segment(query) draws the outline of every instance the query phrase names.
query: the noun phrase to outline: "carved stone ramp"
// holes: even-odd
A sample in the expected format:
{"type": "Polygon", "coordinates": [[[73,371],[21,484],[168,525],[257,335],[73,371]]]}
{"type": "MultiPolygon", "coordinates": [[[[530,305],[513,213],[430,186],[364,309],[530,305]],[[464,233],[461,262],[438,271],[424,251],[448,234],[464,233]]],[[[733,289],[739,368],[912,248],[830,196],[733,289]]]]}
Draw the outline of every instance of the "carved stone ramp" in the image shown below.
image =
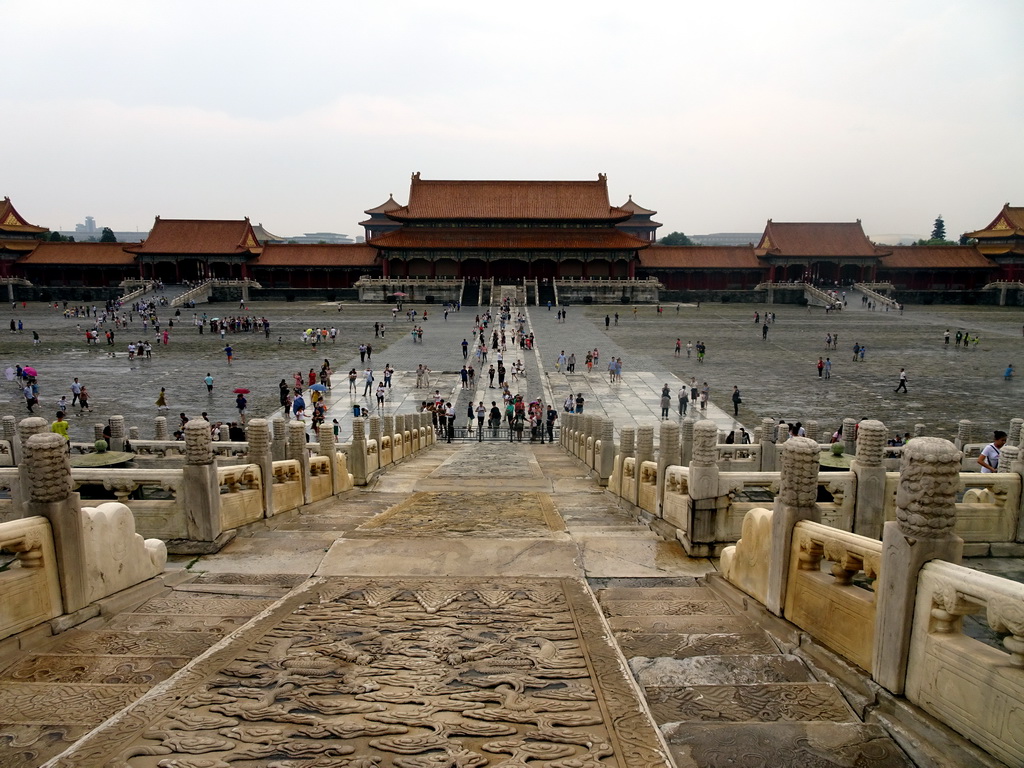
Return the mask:
{"type": "Polygon", "coordinates": [[[720,766],[757,765],[802,768],[907,768],[913,764],[880,726],[861,723],[834,684],[816,681],[810,669],[798,657],[781,653],[769,635],[743,616],[737,615],[714,591],[706,587],[640,586],[629,580],[608,580],[597,595],[616,639],[667,742],[678,768],[716,768],[720,766]]]}
{"type": "Polygon", "coordinates": [[[583,581],[570,579],[386,579],[328,578],[310,580],[82,740],[54,761],[52,766],[111,767],[222,768],[233,765],[277,767],[366,766],[413,768],[499,765],[569,767],[670,768],[671,762],[583,581]]]}
{"type": "Polygon", "coordinates": [[[246,575],[243,583],[218,583],[205,579],[172,590],[159,583],[148,583],[102,602],[100,615],[72,629],[32,645],[31,649],[4,655],[0,665],[0,764],[7,768],[37,766],[63,751],[85,734],[187,665],[190,661],[274,603],[294,586],[296,580],[266,579],[246,575]]]}

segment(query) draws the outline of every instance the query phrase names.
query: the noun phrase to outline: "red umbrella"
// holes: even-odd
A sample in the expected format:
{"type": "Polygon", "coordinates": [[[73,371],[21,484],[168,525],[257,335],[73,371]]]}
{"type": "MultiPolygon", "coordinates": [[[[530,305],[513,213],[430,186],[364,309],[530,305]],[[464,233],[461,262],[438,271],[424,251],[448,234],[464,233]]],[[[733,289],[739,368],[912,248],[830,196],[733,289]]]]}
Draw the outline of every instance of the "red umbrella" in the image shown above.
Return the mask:
{"type": "Polygon", "coordinates": [[[30,366],[25,366],[22,371],[27,375],[33,377],[37,376],[37,370],[30,366]]]}
{"type": "Polygon", "coordinates": [[[240,387],[233,390],[234,394],[246,394],[250,393],[250,389],[240,387]]]}

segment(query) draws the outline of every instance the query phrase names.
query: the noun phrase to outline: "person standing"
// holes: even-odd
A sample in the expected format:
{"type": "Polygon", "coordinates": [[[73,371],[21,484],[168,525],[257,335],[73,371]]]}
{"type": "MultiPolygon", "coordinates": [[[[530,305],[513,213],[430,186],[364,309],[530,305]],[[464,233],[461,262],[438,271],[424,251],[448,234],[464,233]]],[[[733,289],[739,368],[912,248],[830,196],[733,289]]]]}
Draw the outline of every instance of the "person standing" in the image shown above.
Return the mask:
{"type": "Polygon", "coordinates": [[[371,391],[373,387],[374,378],[372,370],[373,369],[367,368],[364,373],[364,388],[363,397],[367,397],[371,391]]]}
{"type": "Polygon", "coordinates": [[[696,407],[698,400],[699,394],[699,390],[696,378],[692,376],[689,387],[690,389],[690,394],[691,404],[696,407]]]}
{"type": "Polygon", "coordinates": [[[671,396],[670,389],[667,383],[663,387],[660,400],[661,412],[661,419],[668,419],[671,402],[671,396]]]}
{"type": "Polygon", "coordinates": [[[832,365],[830,359],[826,357],[824,365],[824,379],[830,379],[831,375],[831,369],[832,365]]]}
{"type": "Polygon", "coordinates": [[[686,384],[681,384],[677,394],[679,416],[682,417],[686,415],[689,396],[688,388],[686,384]]]}
{"type": "Polygon", "coordinates": [[[446,442],[451,444],[454,431],[456,413],[454,405],[450,402],[448,402],[445,407],[446,430],[447,436],[446,442]]]}
{"type": "MultiPolygon", "coordinates": [[[[223,351],[225,352],[228,365],[232,365],[233,355],[233,349],[230,344],[225,346],[223,351]]],[[[148,344],[147,346],[147,354],[148,352],[148,344]]]]}
{"type": "Polygon", "coordinates": [[[56,414],[56,420],[51,424],[50,429],[51,432],[61,435],[64,439],[69,450],[70,450],[70,438],[68,433],[69,423],[65,420],[63,411],[58,411],[56,414]]]}
{"type": "Polygon", "coordinates": [[[897,387],[894,390],[895,393],[901,390],[907,394],[907,375],[904,368],[900,367],[899,380],[897,387]]]}
{"type": "Polygon", "coordinates": [[[817,364],[817,369],[819,378],[822,378],[824,369],[825,366],[823,358],[819,357],[817,364]]]}
{"type": "Polygon", "coordinates": [[[578,392],[575,399],[575,414],[582,414],[584,409],[584,397],[581,392],[578,392]]]}
{"type": "Polygon", "coordinates": [[[78,377],[75,377],[70,387],[73,397],[71,404],[72,408],[78,401],[80,396],[82,386],[79,381],[78,377]]]}
{"type": "Polygon", "coordinates": [[[734,410],[734,416],[738,416],[738,410],[739,406],[742,402],[738,386],[734,385],[732,395],[732,399],[734,410]]]}
{"type": "Polygon", "coordinates": [[[88,391],[85,385],[82,385],[80,389],[79,400],[80,409],[79,414],[80,415],[87,410],[91,413],[91,408],[88,403],[89,397],[88,391]]]}
{"type": "Polygon", "coordinates": [[[34,413],[33,408],[36,403],[36,399],[31,384],[26,383],[23,389],[23,394],[26,400],[27,408],[30,414],[34,413]]]}
{"type": "Polygon", "coordinates": [[[209,371],[204,379],[209,394],[213,394],[214,379],[209,371]]]}
{"type": "Polygon", "coordinates": [[[468,358],[468,353],[469,345],[468,340],[464,338],[461,343],[462,351],[464,360],[468,358]]]}
{"type": "Polygon", "coordinates": [[[978,458],[977,463],[982,467],[981,473],[994,473],[998,471],[999,457],[1000,450],[1005,444],[1007,440],[1007,433],[997,429],[994,433],[994,441],[983,448],[978,458]]]}
{"type": "Polygon", "coordinates": [[[475,410],[478,430],[478,435],[482,440],[482,433],[484,425],[484,421],[487,415],[487,409],[483,401],[479,401],[478,405],[475,410]]]}
{"type": "Polygon", "coordinates": [[[247,405],[247,401],[243,393],[238,393],[236,400],[236,408],[239,412],[240,420],[244,425],[245,422],[245,412],[247,405]]]}
{"type": "Polygon", "coordinates": [[[674,353],[674,357],[681,357],[681,339],[677,338],[675,342],[674,353]]]}

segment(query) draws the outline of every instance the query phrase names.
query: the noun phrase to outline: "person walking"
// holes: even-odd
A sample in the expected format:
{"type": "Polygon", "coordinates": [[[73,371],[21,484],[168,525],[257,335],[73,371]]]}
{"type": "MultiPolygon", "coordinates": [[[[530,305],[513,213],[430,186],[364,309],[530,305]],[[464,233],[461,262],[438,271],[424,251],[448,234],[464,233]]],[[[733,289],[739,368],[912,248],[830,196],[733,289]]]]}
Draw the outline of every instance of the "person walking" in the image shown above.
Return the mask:
{"type": "Polygon", "coordinates": [[[209,371],[204,379],[209,395],[213,393],[214,379],[209,371]]]}
{"type": "Polygon", "coordinates": [[[239,413],[241,423],[245,424],[245,412],[247,405],[247,400],[242,392],[237,394],[235,406],[239,413]]]}
{"type": "Polygon", "coordinates": [[[1011,362],[1006,368],[1004,374],[1004,380],[1009,381],[1012,379],[1015,371],[1014,366],[1011,362]]]}
{"type": "Polygon", "coordinates": [[[233,359],[233,349],[229,343],[223,350],[225,352],[228,365],[231,366],[233,359]]]}
{"type": "Polygon", "coordinates": [[[825,367],[824,361],[822,357],[819,357],[817,364],[817,368],[819,379],[823,376],[824,367],[825,367]]]}
{"type": "Polygon", "coordinates": [[[372,370],[373,369],[367,368],[364,373],[364,388],[363,397],[367,397],[373,388],[374,378],[372,370]]]}
{"type": "Polygon", "coordinates": [[[826,356],[824,366],[824,379],[830,379],[831,375],[831,369],[832,365],[830,359],[826,356]]]}
{"type": "Polygon", "coordinates": [[[684,382],[680,387],[677,394],[679,416],[682,417],[686,415],[689,396],[688,386],[684,382]]]}
{"type": "Polygon", "coordinates": [[[739,406],[742,402],[741,396],[739,391],[738,386],[734,385],[732,395],[732,399],[734,411],[734,416],[738,416],[738,412],[739,406]]]}
{"type": "Polygon", "coordinates": [[[981,473],[994,473],[998,471],[999,457],[1000,450],[1005,444],[1007,440],[1007,433],[998,429],[994,433],[994,441],[984,447],[976,462],[981,466],[981,473]]]}
{"type": "Polygon", "coordinates": [[[900,367],[899,380],[897,387],[894,390],[894,392],[898,392],[902,389],[903,393],[907,393],[907,375],[904,368],[900,367]]]}
{"type": "Polygon", "coordinates": [[[80,409],[79,416],[87,410],[91,413],[91,408],[88,403],[89,399],[89,393],[85,385],[83,384],[80,389],[79,398],[79,405],[80,409]]]}
{"type": "Polygon", "coordinates": [[[663,420],[668,419],[671,402],[671,396],[670,389],[667,383],[663,387],[660,400],[661,412],[661,417],[663,420]]]}
{"type": "Polygon", "coordinates": [[[165,413],[167,410],[166,392],[164,387],[161,387],[158,397],[155,403],[158,409],[161,414],[165,413]]]}

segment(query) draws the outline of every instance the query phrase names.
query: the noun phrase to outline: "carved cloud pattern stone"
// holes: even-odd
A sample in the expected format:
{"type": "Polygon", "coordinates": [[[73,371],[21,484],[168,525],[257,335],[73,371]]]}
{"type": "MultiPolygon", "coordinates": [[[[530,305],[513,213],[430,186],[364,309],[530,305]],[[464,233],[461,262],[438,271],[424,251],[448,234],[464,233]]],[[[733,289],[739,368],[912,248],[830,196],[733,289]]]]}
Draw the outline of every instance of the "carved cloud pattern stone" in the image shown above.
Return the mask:
{"type": "Polygon", "coordinates": [[[549,496],[543,493],[494,491],[496,492],[421,492],[412,494],[409,498],[362,525],[352,536],[357,537],[363,532],[371,532],[375,536],[394,534],[406,536],[457,537],[467,536],[492,538],[546,536],[553,532],[565,530],[564,523],[556,511],[549,496]]]}
{"type": "Polygon", "coordinates": [[[560,768],[651,768],[671,765],[605,631],[585,585],[574,579],[515,579],[427,581],[341,578],[312,580],[181,672],[169,686],[158,688],[79,743],[56,763],[61,766],[310,766],[425,768],[502,765],[560,768]]]}

